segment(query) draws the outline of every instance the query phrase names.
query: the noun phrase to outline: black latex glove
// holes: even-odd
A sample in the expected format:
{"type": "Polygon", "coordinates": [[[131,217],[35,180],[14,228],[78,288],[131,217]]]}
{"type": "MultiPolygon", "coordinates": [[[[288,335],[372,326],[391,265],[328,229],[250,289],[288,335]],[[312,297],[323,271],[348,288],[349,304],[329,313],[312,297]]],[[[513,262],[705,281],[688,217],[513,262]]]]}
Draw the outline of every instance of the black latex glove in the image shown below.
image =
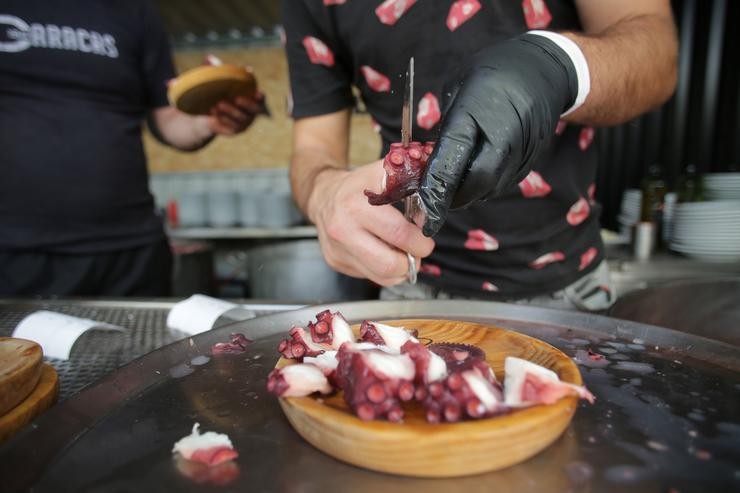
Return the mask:
{"type": "Polygon", "coordinates": [[[426,236],[433,236],[445,222],[449,209],[465,207],[477,201],[490,199],[525,178],[533,163],[550,142],[561,114],[574,103],[578,90],[577,74],[571,58],[555,43],[541,36],[526,34],[480,51],[458,84],[454,87],[444,113],[440,136],[425,172],[419,192],[428,215],[422,230],[426,236]]]}

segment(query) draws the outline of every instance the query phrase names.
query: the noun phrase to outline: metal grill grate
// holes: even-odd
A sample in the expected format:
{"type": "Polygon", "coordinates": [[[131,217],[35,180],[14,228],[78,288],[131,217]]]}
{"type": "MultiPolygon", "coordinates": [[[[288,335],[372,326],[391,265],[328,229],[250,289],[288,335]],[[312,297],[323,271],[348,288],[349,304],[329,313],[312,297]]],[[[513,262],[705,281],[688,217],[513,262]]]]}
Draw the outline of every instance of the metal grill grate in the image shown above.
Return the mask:
{"type": "MultiPolygon", "coordinates": [[[[157,303],[155,307],[146,307],[147,303],[131,303],[131,306],[106,306],[101,303],[88,304],[84,303],[47,303],[30,303],[0,304],[0,336],[11,336],[14,329],[24,317],[38,310],[49,310],[77,317],[106,322],[125,328],[122,332],[91,330],[83,334],[73,346],[69,360],[62,360],[48,357],[44,360],[57,370],[60,381],[59,401],[65,400],[105,375],[141,356],[161,347],[186,337],[185,333],[169,330],[166,325],[166,319],[172,304],[157,303]]],[[[257,315],[263,315],[280,311],[280,307],[276,306],[274,310],[254,310],[257,315]]]]}

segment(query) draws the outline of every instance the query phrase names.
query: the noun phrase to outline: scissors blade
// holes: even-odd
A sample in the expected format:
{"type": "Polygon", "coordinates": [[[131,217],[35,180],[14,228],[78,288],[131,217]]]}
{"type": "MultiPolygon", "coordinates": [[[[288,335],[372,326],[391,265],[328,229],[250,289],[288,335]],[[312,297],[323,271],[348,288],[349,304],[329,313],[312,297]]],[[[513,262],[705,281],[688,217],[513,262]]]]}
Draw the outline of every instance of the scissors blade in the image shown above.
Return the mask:
{"type": "Polygon", "coordinates": [[[403,101],[402,112],[401,142],[405,148],[412,141],[412,134],[413,112],[412,113],[414,82],[414,58],[411,56],[406,74],[406,82],[403,101]]]}

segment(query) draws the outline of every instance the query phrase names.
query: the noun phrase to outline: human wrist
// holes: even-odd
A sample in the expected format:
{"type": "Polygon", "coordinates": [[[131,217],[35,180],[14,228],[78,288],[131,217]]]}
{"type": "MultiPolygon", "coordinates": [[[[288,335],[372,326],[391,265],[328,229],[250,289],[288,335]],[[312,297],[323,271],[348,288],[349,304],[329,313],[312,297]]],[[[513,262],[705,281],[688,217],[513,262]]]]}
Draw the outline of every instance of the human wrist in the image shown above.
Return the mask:
{"type": "Polygon", "coordinates": [[[560,117],[565,116],[575,111],[583,105],[590,91],[591,87],[590,72],[587,60],[582,50],[574,40],[563,34],[556,33],[551,31],[533,30],[526,34],[543,37],[555,43],[569,58],[575,72],[577,84],[577,90],[575,99],[572,105],[563,112],[560,117]]]}
{"type": "Polygon", "coordinates": [[[193,133],[196,145],[204,145],[212,140],[217,135],[211,124],[211,117],[200,115],[194,117],[193,124],[193,133]]]}
{"type": "Polygon", "coordinates": [[[333,195],[332,184],[335,183],[339,176],[347,172],[346,170],[328,165],[315,170],[312,179],[308,181],[310,184],[310,188],[307,192],[303,194],[306,198],[301,208],[311,223],[317,224],[320,209],[326,198],[333,195]]]}

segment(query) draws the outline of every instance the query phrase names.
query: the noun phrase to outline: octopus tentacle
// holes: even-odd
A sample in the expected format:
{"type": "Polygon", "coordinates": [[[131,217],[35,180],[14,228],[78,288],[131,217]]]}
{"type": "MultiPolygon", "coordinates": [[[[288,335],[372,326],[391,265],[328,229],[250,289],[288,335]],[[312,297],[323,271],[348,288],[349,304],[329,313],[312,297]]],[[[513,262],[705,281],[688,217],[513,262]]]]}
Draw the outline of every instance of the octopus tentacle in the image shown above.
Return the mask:
{"type": "Polygon", "coordinates": [[[414,363],[408,355],[387,353],[379,349],[355,350],[351,344],[344,344],[336,354],[339,361],[337,372],[337,383],[344,393],[345,402],[359,418],[364,420],[383,419],[396,422],[402,421],[404,414],[400,403],[414,399],[415,388],[413,382],[415,371],[414,363]]]}
{"type": "Polygon", "coordinates": [[[364,191],[370,205],[383,205],[396,202],[418,191],[422,177],[427,165],[429,157],[434,148],[434,142],[411,142],[405,147],[400,143],[391,144],[389,152],[384,159],[383,166],[385,174],[381,186],[381,193],[376,193],[370,190],[364,191]]]}
{"type": "Polygon", "coordinates": [[[316,356],[326,351],[331,349],[331,346],[324,344],[318,344],[313,342],[304,328],[297,326],[293,326],[289,332],[289,338],[282,340],[278,346],[278,352],[284,357],[288,359],[293,359],[302,360],[304,356],[316,356]]]}
{"type": "Polygon", "coordinates": [[[418,342],[415,336],[418,332],[414,331],[408,331],[402,327],[396,327],[383,324],[366,320],[361,323],[360,332],[360,340],[381,346],[385,346],[395,351],[399,351],[404,344],[409,341],[418,342]]]}
{"type": "Polygon", "coordinates": [[[325,375],[320,368],[310,364],[300,363],[273,370],[268,376],[267,383],[267,390],[275,395],[285,397],[300,397],[309,395],[315,392],[319,392],[326,395],[334,390],[325,375]]]}

